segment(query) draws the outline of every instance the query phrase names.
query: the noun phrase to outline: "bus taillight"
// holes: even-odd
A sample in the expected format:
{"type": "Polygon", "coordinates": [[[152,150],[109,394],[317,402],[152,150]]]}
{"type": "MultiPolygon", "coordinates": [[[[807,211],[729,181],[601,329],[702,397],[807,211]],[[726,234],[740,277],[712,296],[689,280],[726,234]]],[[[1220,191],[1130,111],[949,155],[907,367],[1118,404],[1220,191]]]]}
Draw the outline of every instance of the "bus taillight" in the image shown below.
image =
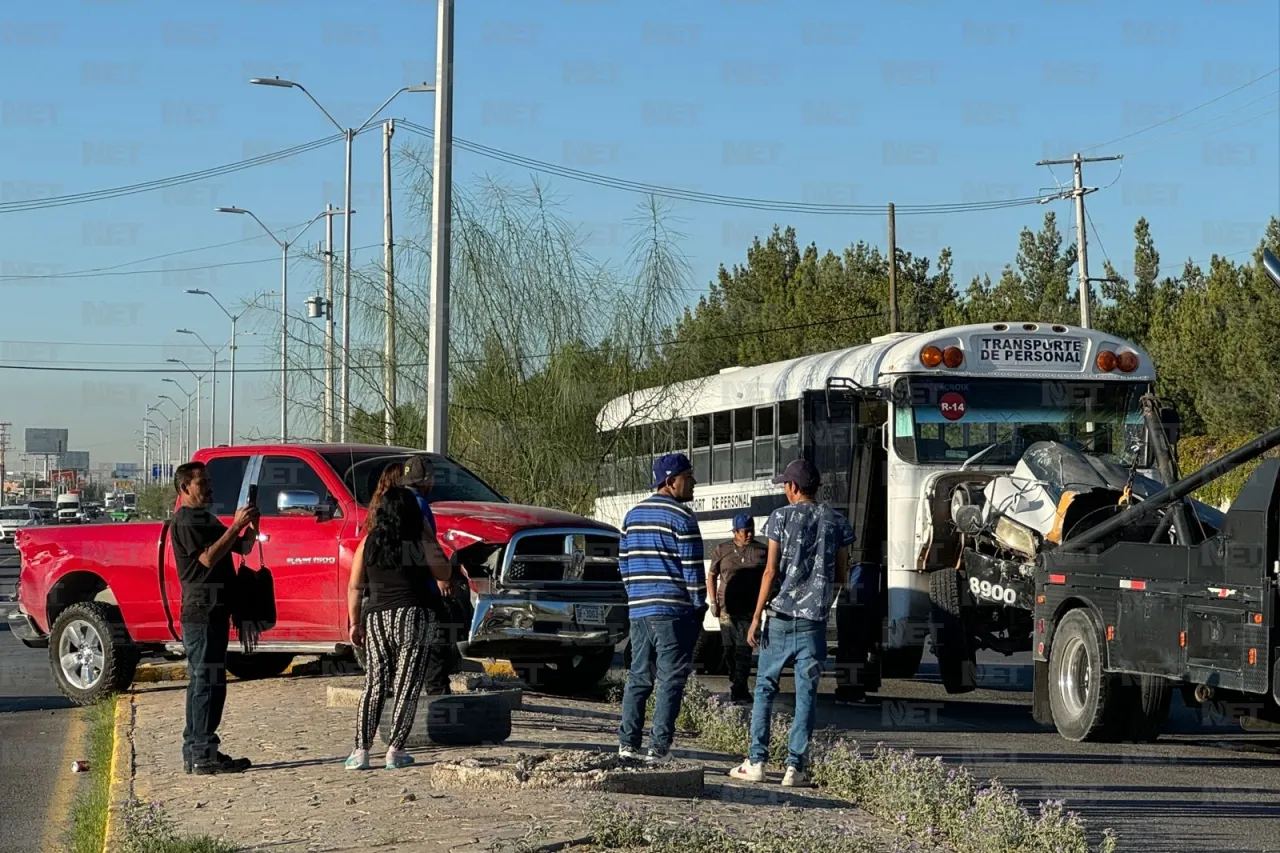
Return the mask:
{"type": "Polygon", "coordinates": [[[1117,357],[1115,353],[1109,350],[1101,350],[1096,357],[1096,365],[1099,370],[1106,372],[1112,372],[1117,367],[1117,357]]]}
{"type": "Polygon", "coordinates": [[[945,366],[949,368],[957,368],[961,366],[964,359],[963,352],[959,347],[951,346],[945,349],[942,354],[942,360],[945,366]]]}
{"type": "Polygon", "coordinates": [[[943,362],[943,352],[936,346],[931,345],[926,347],[921,351],[920,356],[922,364],[929,368],[936,368],[943,362]]]}
{"type": "Polygon", "coordinates": [[[1119,354],[1117,358],[1117,366],[1120,371],[1126,373],[1132,373],[1137,369],[1139,362],[1138,356],[1133,352],[1127,351],[1119,354]]]}

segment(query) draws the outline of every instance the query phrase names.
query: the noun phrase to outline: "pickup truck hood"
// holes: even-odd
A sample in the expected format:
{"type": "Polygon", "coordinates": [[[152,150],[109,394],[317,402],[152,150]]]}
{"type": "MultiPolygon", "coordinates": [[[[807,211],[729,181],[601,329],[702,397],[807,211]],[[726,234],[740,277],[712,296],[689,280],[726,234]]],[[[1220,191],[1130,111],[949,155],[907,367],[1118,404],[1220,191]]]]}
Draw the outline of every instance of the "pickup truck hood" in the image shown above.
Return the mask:
{"type": "Polygon", "coordinates": [[[433,502],[430,507],[437,521],[438,535],[454,548],[464,547],[475,542],[507,542],[515,532],[532,528],[548,527],[602,530],[617,533],[615,527],[568,512],[540,507],[497,502],[433,502]]]}

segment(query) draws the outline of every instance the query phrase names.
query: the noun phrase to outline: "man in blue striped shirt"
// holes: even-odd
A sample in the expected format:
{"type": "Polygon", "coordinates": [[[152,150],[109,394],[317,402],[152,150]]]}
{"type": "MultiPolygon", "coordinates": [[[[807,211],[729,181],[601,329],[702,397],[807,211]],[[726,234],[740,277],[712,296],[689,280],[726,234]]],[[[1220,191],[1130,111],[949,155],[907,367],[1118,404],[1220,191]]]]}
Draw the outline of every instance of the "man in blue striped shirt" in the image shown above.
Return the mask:
{"type": "Polygon", "coordinates": [[[662,764],[670,761],[670,750],[687,678],[691,668],[693,648],[706,607],[702,537],[694,512],[685,505],[692,499],[695,481],[688,457],[679,453],[660,456],[653,464],[653,494],[632,508],[624,518],[620,551],[620,569],[629,599],[631,666],[624,693],[618,752],[624,758],[639,758],[648,698],[657,689],[647,763],[662,764]]]}

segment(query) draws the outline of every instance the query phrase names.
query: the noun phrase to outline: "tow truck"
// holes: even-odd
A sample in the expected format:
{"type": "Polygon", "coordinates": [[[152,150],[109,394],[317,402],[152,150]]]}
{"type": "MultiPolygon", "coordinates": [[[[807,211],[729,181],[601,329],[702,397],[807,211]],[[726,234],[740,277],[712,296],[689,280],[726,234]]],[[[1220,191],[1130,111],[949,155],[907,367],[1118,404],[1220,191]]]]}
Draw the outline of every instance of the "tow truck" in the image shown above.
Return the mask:
{"type": "MultiPolygon", "coordinates": [[[[1280,458],[1263,458],[1227,511],[1214,520],[1188,496],[1201,487],[1280,446],[1280,426],[1268,431],[1184,478],[1178,475],[1176,459],[1162,429],[1152,430],[1154,405],[1147,404],[1148,434],[1167,487],[1141,497],[1126,489],[1120,501],[1094,511],[1103,518],[1090,525],[1082,518],[1063,540],[1036,553],[1031,580],[1033,631],[1033,716],[1040,724],[1052,724],[1064,738],[1075,741],[1155,741],[1167,719],[1173,690],[1179,690],[1190,707],[1217,701],[1235,717],[1280,721],[1280,458]]],[[[1266,249],[1263,263],[1268,275],[1280,288],[1280,261],[1266,249]]]]}

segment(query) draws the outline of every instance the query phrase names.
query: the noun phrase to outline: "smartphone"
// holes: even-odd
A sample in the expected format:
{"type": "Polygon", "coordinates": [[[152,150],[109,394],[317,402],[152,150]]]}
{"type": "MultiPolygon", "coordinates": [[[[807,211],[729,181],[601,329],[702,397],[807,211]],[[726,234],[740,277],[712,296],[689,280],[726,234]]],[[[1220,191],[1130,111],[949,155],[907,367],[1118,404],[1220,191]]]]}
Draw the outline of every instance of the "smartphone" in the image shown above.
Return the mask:
{"type": "Polygon", "coordinates": [[[248,486],[247,497],[247,502],[250,504],[257,505],[257,500],[258,488],[257,484],[252,484],[248,486]]]}

